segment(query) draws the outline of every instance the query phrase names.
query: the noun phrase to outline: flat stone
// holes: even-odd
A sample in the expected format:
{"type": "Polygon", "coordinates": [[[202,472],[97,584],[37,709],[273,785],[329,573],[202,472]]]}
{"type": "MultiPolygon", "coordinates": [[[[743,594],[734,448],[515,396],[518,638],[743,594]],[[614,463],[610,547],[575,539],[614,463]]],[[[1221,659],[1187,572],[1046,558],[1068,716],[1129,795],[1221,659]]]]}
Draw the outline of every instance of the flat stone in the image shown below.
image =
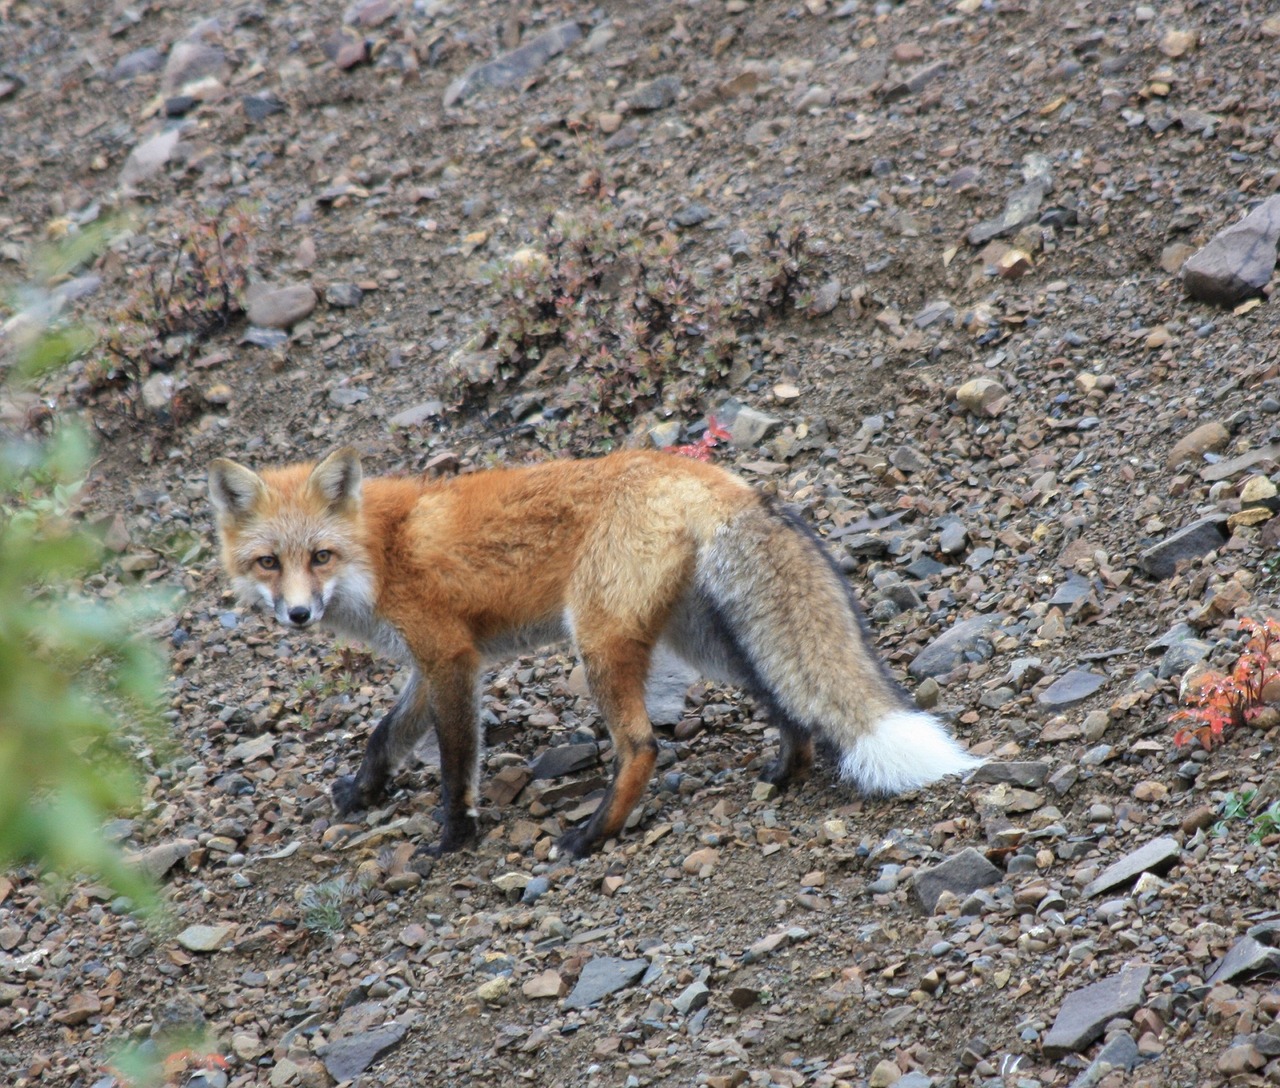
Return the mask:
{"type": "Polygon", "coordinates": [[[1274,946],[1280,935],[1280,922],[1270,922],[1251,928],[1211,969],[1206,978],[1206,984],[1213,985],[1229,982],[1236,978],[1263,973],[1273,974],[1280,971],[1280,948],[1274,946]]]}
{"type": "Polygon", "coordinates": [[[72,994],[65,1007],[53,1014],[52,1018],[56,1023],[66,1026],[77,1026],[100,1014],[102,1010],[102,1004],[97,995],[90,991],[83,991],[72,994]]]}
{"type": "Polygon", "coordinates": [[[160,70],[164,65],[164,58],[156,48],[148,46],[131,52],[120,58],[113,67],[108,78],[113,82],[122,82],[134,79],[139,76],[153,73],[160,70]]]}
{"type": "Polygon", "coordinates": [[[225,82],[230,74],[230,68],[225,54],[221,48],[197,41],[179,41],[173,46],[166,62],[161,82],[161,93],[166,96],[174,95],[191,85],[209,79],[225,82]]]}
{"type": "Polygon", "coordinates": [[[1280,443],[1273,443],[1244,452],[1233,458],[1226,459],[1207,466],[1200,473],[1201,479],[1207,482],[1215,482],[1219,480],[1228,479],[1243,472],[1251,470],[1265,462],[1270,463],[1280,462],[1280,443]]]}
{"type": "Polygon", "coordinates": [[[958,623],[935,639],[919,653],[909,666],[908,673],[917,680],[950,672],[967,660],[988,660],[995,652],[990,640],[991,633],[1006,619],[1002,614],[994,613],[972,617],[958,623]]]}
{"type": "Polygon", "coordinates": [[[547,969],[526,980],[521,986],[522,994],[531,999],[557,998],[561,996],[564,986],[563,980],[557,971],[553,969],[547,969]]]}
{"type": "Polygon", "coordinates": [[[171,159],[180,142],[181,134],[179,128],[171,128],[155,135],[135,146],[130,153],[121,171],[120,185],[127,190],[157,175],[171,159]]]}
{"type": "Polygon", "coordinates": [[[401,428],[409,428],[422,426],[427,420],[439,417],[443,414],[444,409],[442,401],[436,399],[432,399],[403,410],[390,418],[389,425],[401,428]]]}
{"type": "Polygon", "coordinates": [[[943,73],[949,67],[946,60],[937,60],[917,69],[900,81],[890,84],[881,91],[881,97],[886,102],[894,102],[918,93],[943,73]]]}
{"type": "Polygon", "coordinates": [[[393,1023],[377,1029],[338,1039],[319,1049],[317,1053],[329,1074],[338,1082],[350,1081],[364,1072],[375,1062],[400,1044],[409,1029],[405,1024],[393,1023]]]}
{"type": "Polygon", "coordinates": [[[1129,1072],[1138,1064],[1140,1057],[1138,1045],[1130,1034],[1124,1033],[1115,1036],[1104,1044],[1095,1058],[1089,1065],[1071,1084],[1071,1088],[1092,1088],[1111,1072],[1119,1070],[1129,1072]]]}
{"type": "Polygon", "coordinates": [[[509,87],[524,81],[548,61],[581,39],[583,31],[575,21],[568,21],[550,29],[516,48],[492,60],[475,66],[449,85],[443,99],[444,107],[450,108],[486,87],[509,87]]]}
{"type": "Polygon", "coordinates": [[[968,541],[968,532],[963,522],[952,520],[944,524],[940,530],[938,548],[943,554],[954,555],[963,551],[968,541]]]}
{"type": "Polygon", "coordinates": [[[1049,773],[1050,764],[1043,761],[1012,761],[1006,762],[992,761],[984,764],[974,771],[968,781],[974,784],[1008,784],[1033,789],[1040,787],[1045,781],[1049,773]]]}
{"type": "Polygon", "coordinates": [[[268,91],[261,93],[244,95],[241,100],[245,115],[248,120],[256,124],[275,114],[284,112],[286,108],[285,103],[273,92],[268,91]]]}
{"type": "Polygon", "coordinates": [[[1171,469],[1189,461],[1201,461],[1205,453],[1223,449],[1230,440],[1230,433],[1224,424],[1218,421],[1209,421],[1197,427],[1177,441],[1166,458],[1165,467],[1171,469]]]}
{"type": "Polygon", "coordinates": [[[327,58],[339,69],[344,70],[352,68],[368,59],[367,45],[364,36],[356,28],[345,26],[334,31],[326,37],[322,44],[322,50],[327,58]]]}
{"type": "Polygon", "coordinates": [[[247,304],[247,316],[251,325],[272,329],[288,329],[311,314],[317,305],[317,295],[311,287],[304,284],[279,287],[258,286],[249,292],[247,304]]]}
{"type": "Polygon", "coordinates": [[[1083,1050],[1101,1035],[1106,1024],[1111,1020],[1131,1015],[1142,1003],[1144,988],[1151,972],[1148,966],[1124,967],[1116,976],[1084,987],[1067,996],[1049,1032],[1042,1041],[1042,1051],[1047,1058],[1055,1059],[1083,1050]]]}
{"type": "Polygon", "coordinates": [[[648,969],[649,961],[642,958],[629,960],[618,957],[595,957],[584,965],[576,985],[565,1000],[563,1008],[569,1010],[586,1008],[614,993],[633,985],[648,969]]]}
{"type": "Polygon", "coordinates": [[[979,377],[965,382],[956,389],[956,401],[969,412],[980,416],[996,415],[1007,398],[1006,390],[1000,382],[986,377],[979,377]]]}
{"type": "Polygon", "coordinates": [[[191,854],[198,844],[193,839],[179,839],[160,843],[143,850],[126,855],[126,863],[143,873],[152,880],[159,880],[176,864],[191,854]]]}
{"type": "Polygon", "coordinates": [[[702,1008],[707,1004],[710,996],[710,990],[704,982],[696,981],[687,986],[672,1002],[673,1006],[678,1013],[685,1016],[702,1008]]]}
{"type": "Polygon", "coordinates": [[[966,238],[972,246],[980,246],[996,238],[1010,235],[1036,220],[1047,189],[1043,182],[1038,180],[1020,187],[1011,194],[1001,215],[978,224],[969,230],[966,238]]]}
{"type": "Polygon", "coordinates": [[[230,924],[216,925],[197,924],[188,927],[176,936],[176,941],[190,951],[207,953],[217,951],[226,945],[235,932],[236,927],[230,924]]]}
{"type": "Polygon", "coordinates": [[[903,445],[896,448],[891,454],[889,459],[891,464],[900,471],[910,473],[923,471],[929,468],[932,462],[928,456],[912,446],[903,445]]]}
{"type": "Polygon", "coordinates": [[[536,757],[528,766],[533,779],[557,778],[594,766],[599,763],[599,750],[597,744],[590,742],[586,743],[559,745],[548,748],[536,757]]]}
{"type": "Polygon", "coordinates": [[[1228,538],[1225,525],[1226,517],[1222,515],[1214,515],[1192,523],[1141,553],[1138,562],[1141,569],[1152,577],[1162,580],[1172,576],[1176,571],[1178,563],[1195,558],[1220,548],[1228,538]]]}
{"type": "Polygon", "coordinates": [[[1199,639],[1186,638],[1174,643],[1166,652],[1159,663],[1157,674],[1160,679],[1167,679],[1184,674],[1191,667],[1205,660],[1212,651],[1212,645],[1199,639]]]}
{"type": "Polygon", "coordinates": [[[756,446],[781,424],[781,419],[755,409],[731,399],[723,403],[716,411],[716,422],[729,432],[731,444],[741,449],[746,449],[756,446]]]}
{"type": "Polygon", "coordinates": [[[662,76],[632,88],[626,95],[626,105],[629,110],[641,112],[652,112],[668,108],[676,102],[682,88],[681,82],[676,76],[662,76]]]}
{"type": "Polygon", "coordinates": [[[359,305],[365,292],[356,284],[347,282],[329,284],[325,291],[325,300],[328,305],[337,308],[350,308],[359,305]]]}
{"type": "Polygon", "coordinates": [[[1146,872],[1163,873],[1181,858],[1181,848],[1175,838],[1163,836],[1148,842],[1111,865],[1085,887],[1082,892],[1083,898],[1089,898],[1130,882],[1146,872]]]}
{"type": "Polygon", "coordinates": [[[1220,232],[1201,249],[1187,260],[1182,271],[1184,285],[1190,295],[1200,300],[1224,306],[1233,306],[1247,298],[1258,294],[1270,280],[1275,268],[1280,237],[1280,194],[1269,197],[1243,219],[1220,232]]]}
{"type": "Polygon", "coordinates": [[[927,913],[932,913],[938,899],[945,890],[960,896],[999,883],[1003,877],[1002,872],[977,850],[969,847],[935,866],[920,870],[913,879],[913,887],[921,905],[927,913]]]}
{"type": "Polygon", "coordinates": [[[1089,697],[1108,682],[1106,676],[1086,670],[1072,670],[1055,681],[1037,696],[1037,702],[1044,707],[1061,708],[1073,705],[1089,697]]]}

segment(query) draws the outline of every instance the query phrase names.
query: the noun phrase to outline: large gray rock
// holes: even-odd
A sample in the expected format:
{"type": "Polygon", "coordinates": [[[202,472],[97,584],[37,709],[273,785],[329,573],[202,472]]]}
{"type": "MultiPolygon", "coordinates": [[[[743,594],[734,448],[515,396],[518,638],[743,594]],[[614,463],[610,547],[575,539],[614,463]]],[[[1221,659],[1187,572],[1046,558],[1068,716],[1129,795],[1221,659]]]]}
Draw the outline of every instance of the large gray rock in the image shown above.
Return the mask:
{"type": "Polygon", "coordinates": [[[1042,1047],[1045,1056],[1054,1059],[1083,1050],[1099,1037],[1109,1020],[1131,1015],[1142,1002],[1144,988],[1151,971],[1149,966],[1124,967],[1117,975],[1074,992],[1065,999],[1052,1027],[1043,1040],[1042,1047]]]}
{"type": "Polygon", "coordinates": [[[989,659],[994,652],[990,639],[991,633],[1000,626],[1005,617],[1001,614],[989,614],[972,617],[957,624],[939,636],[919,653],[908,668],[909,673],[917,680],[948,673],[968,659],[965,655],[972,654],[983,660],[989,659]]]}
{"type": "Polygon", "coordinates": [[[1000,882],[1003,876],[1002,872],[977,850],[969,847],[943,862],[930,868],[919,870],[913,881],[913,887],[920,903],[926,912],[932,913],[940,896],[945,890],[960,896],[1000,882]]]}
{"type": "Polygon", "coordinates": [[[1270,197],[1241,220],[1220,232],[1200,250],[1189,258],[1183,267],[1183,283],[1194,298],[1224,306],[1233,306],[1251,296],[1258,294],[1269,281],[1274,271],[1277,258],[1277,244],[1280,240],[1280,193],[1270,197]]]}
{"type": "Polygon", "coordinates": [[[267,328],[288,329],[311,314],[317,305],[317,295],[311,287],[304,284],[281,287],[269,287],[261,284],[251,290],[247,302],[247,316],[252,325],[267,328]]]}
{"type": "Polygon", "coordinates": [[[993,761],[984,764],[974,771],[969,781],[974,784],[1007,784],[1035,790],[1044,783],[1050,770],[1050,764],[1043,761],[993,761]]]}
{"type": "Polygon", "coordinates": [[[568,1010],[585,1008],[616,992],[631,986],[648,968],[649,962],[643,958],[629,960],[616,957],[596,957],[585,965],[573,990],[565,999],[563,1008],[568,1010]]]}
{"type": "Polygon", "coordinates": [[[1229,982],[1236,978],[1265,972],[1269,974],[1280,972],[1280,947],[1274,947],[1280,940],[1280,922],[1272,921],[1251,927],[1243,938],[1237,941],[1222,959],[1215,964],[1206,978],[1206,983],[1213,985],[1229,982]]]}
{"type": "Polygon", "coordinates": [[[1196,558],[1220,547],[1229,537],[1225,515],[1214,515],[1193,523],[1146,550],[1139,557],[1139,566],[1148,574],[1158,579],[1170,578],[1176,571],[1178,562],[1196,558]]]}
{"type": "Polygon", "coordinates": [[[1111,865],[1083,889],[1082,894],[1087,899],[1129,882],[1146,872],[1163,873],[1181,858],[1181,848],[1176,839],[1169,836],[1163,836],[1148,842],[1111,865]]]}
{"type": "Polygon", "coordinates": [[[1087,670],[1072,670],[1061,677],[1039,694],[1037,700],[1042,706],[1050,708],[1061,708],[1073,705],[1092,695],[1107,682],[1107,677],[1087,670]]]}
{"type": "Polygon", "coordinates": [[[492,60],[473,67],[449,85],[444,96],[444,107],[451,107],[484,88],[512,86],[525,80],[548,61],[581,39],[583,31],[575,21],[568,21],[550,29],[516,48],[492,60]]]}
{"type": "Polygon", "coordinates": [[[374,1062],[399,1045],[407,1031],[407,1026],[400,1023],[393,1023],[383,1027],[338,1039],[319,1049],[318,1054],[330,1075],[338,1082],[350,1081],[368,1069],[374,1062]]]}

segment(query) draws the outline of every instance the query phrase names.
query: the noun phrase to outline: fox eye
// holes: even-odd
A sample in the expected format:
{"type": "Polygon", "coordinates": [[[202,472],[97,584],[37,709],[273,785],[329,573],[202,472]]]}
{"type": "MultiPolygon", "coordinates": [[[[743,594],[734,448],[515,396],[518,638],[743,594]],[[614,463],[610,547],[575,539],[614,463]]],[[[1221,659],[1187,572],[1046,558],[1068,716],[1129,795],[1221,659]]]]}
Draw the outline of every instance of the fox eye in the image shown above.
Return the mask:
{"type": "Polygon", "coordinates": [[[260,568],[267,571],[274,571],[279,569],[280,563],[278,557],[274,555],[264,555],[255,560],[260,568]]]}
{"type": "Polygon", "coordinates": [[[320,549],[312,553],[311,559],[313,565],[322,566],[328,563],[332,556],[332,552],[327,549],[320,549]]]}

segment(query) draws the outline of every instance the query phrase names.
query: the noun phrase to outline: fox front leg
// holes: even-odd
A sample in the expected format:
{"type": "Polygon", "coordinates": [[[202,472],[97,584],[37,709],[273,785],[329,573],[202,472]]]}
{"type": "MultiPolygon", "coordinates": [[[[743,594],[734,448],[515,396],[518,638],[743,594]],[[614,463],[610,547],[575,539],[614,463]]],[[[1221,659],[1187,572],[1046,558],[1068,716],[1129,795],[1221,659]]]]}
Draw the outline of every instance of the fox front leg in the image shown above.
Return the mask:
{"type": "Polygon", "coordinates": [[[332,783],[331,794],[337,814],[343,815],[365,808],[379,799],[385,791],[388,780],[433,724],[433,711],[426,687],[415,673],[409,680],[396,703],[383,717],[370,737],[357,774],[341,776],[332,783]]]}

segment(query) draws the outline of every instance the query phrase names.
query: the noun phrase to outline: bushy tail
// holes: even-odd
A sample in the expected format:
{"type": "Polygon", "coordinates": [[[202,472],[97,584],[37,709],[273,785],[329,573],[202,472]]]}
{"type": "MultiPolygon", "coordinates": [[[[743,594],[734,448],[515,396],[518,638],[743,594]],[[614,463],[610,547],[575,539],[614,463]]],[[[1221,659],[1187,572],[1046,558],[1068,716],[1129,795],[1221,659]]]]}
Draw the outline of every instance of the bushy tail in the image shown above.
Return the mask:
{"type": "Polygon", "coordinates": [[[850,585],[810,531],[800,521],[761,502],[739,512],[701,549],[697,572],[698,592],[708,601],[750,684],[772,704],[781,729],[803,737],[815,737],[837,749],[841,776],[869,794],[897,794],[973,768],[983,762],[966,753],[935,717],[912,708],[906,695],[882,665],[866,631],[850,585]]]}

